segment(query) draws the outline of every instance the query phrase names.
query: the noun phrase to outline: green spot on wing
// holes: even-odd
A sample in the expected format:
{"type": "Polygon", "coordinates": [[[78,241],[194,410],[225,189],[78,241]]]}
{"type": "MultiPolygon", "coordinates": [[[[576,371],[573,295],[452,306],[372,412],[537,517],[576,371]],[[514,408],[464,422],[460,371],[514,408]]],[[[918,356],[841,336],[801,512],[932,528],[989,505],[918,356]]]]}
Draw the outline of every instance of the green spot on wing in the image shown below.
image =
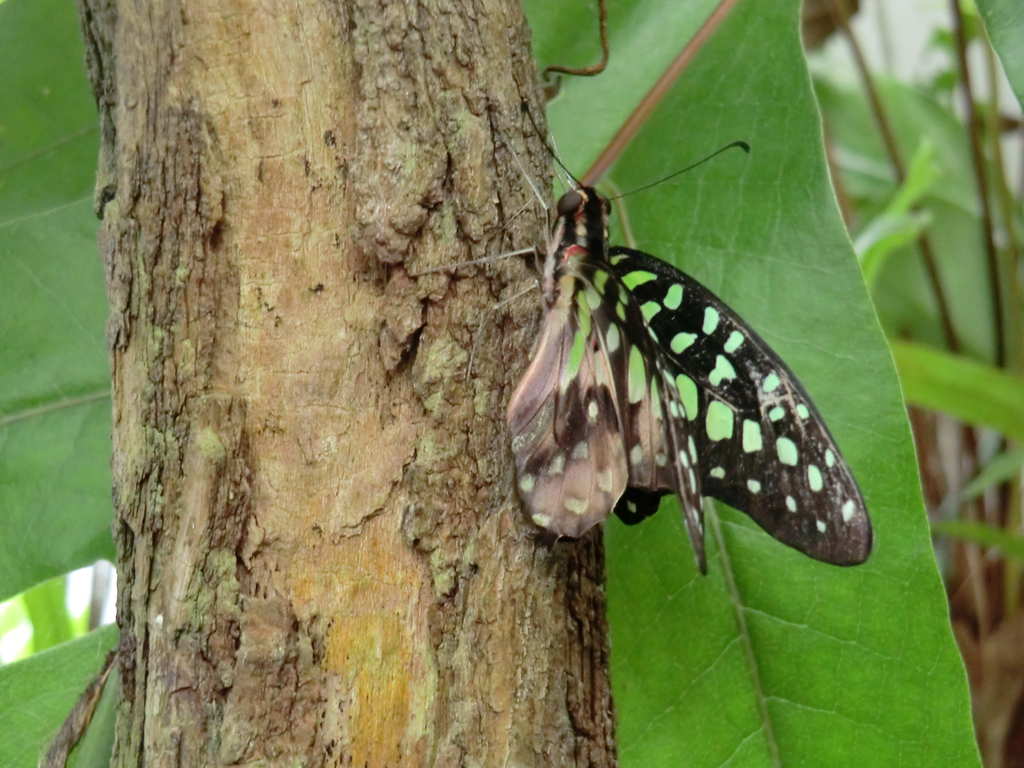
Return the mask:
{"type": "Polygon", "coordinates": [[[579,329],[583,335],[589,335],[591,324],[591,313],[582,293],[577,293],[576,297],[577,313],[577,320],[579,329]]]}
{"type": "Polygon", "coordinates": [[[613,322],[610,323],[607,331],[605,337],[606,352],[610,355],[617,351],[620,345],[620,332],[617,324],[613,322]]]}
{"type": "Polygon", "coordinates": [[[821,473],[818,467],[812,464],[808,466],[808,481],[812,491],[820,491],[823,487],[823,481],[821,473]]]}
{"type": "Polygon", "coordinates": [[[709,381],[713,386],[717,386],[725,380],[736,378],[736,372],[732,365],[726,357],[722,355],[716,355],[716,365],[709,375],[709,381]]]}
{"type": "Polygon", "coordinates": [[[673,353],[677,354],[681,353],[696,341],[697,337],[694,333],[680,332],[673,337],[670,343],[670,348],[673,353]]]}
{"type": "Polygon", "coordinates": [[[732,331],[729,336],[723,348],[725,352],[730,354],[734,352],[742,345],[744,338],[742,334],[738,331],[732,331]]]}
{"type": "Polygon", "coordinates": [[[648,301],[641,306],[641,311],[646,321],[650,321],[661,309],[661,305],[654,301],[648,301]]]}
{"type": "Polygon", "coordinates": [[[628,289],[632,291],[639,286],[656,279],[656,274],[643,270],[636,270],[625,275],[622,280],[628,289]]]}
{"type": "Polygon", "coordinates": [[[652,376],[651,381],[650,394],[652,403],[651,404],[652,412],[657,420],[661,420],[663,416],[659,384],[656,376],[652,376]]]}
{"type": "Polygon", "coordinates": [[[684,374],[678,374],[675,380],[676,386],[683,404],[687,418],[691,420],[696,418],[698,407],[698,392],[696,383],[688,376],[684,374]]]}
{"type": "Polygon", "coordinates": [[[634,403],[639,402],[642,398],[644,394],[646,374],[643,358],[638,347],[634,346],[630,349],[628,373],[628,396],[629,402],[634,403]]]}
{"type": "Polygon", "coordinates": [[[743,424],[742,446],[744,451],[748,453],[759,451],[762,447],[762,435],[761,428],[758,422],[752,420],[746,419],[743,424]]]}
{"type": "Polygon", "coordinates": [[[563,377],[563,387],[564,389],[579,371],[585,349],[587,335],[578,329],[575,334],[568,361],[563,377]]]}
{"type": "Polygon", "coordinates": [[[714,332],[718,325],[719,321],[719,313],[715,308],[708,306],[705,310],[702,329],[704,334],[708,335],[714,332]]]}
{"type": "Polygon", "coordinates": [[[715,441],[730,438],[733,432],[734,415],[730,408],[720,401],[712,400],[708,406],[706,417],[706,430],[710,440],[715,441]]]}
{"type": "Polygon", "coordinates": [[[784,464],[795,466],[798,461],[798,453],[797,448],[794,442],[788,438],[781,437],[776,440],[776,447],[779,460],[784,464]]]}
{"type": "Polygon", "coordinates": [[[683,296],[683,286],[680,284],[673,284],[668,290],[663,301],[664,306],[670,310],[676,310],[681,304],[683,296]]]}

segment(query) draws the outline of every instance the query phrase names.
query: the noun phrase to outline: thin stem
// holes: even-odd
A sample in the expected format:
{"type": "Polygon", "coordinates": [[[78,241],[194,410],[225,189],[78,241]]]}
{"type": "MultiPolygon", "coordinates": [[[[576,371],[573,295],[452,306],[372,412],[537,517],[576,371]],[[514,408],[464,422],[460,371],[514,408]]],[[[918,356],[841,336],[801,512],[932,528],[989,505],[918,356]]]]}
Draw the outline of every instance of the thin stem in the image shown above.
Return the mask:
{"type": "Polygon", "coordinates": [[[722,0],[642,99],[584,176],[582,180],[584,185],[593,186],[617,160],[690,62],[728,15],[738,0],[722,0]]]}
{"type": "Polygon", "coordinates": [[[602,73],[607,65],[609,57],[609,47],[607,29],[607,17],[606,0],[598,0],[599,26],[599,31],[602,54],[600,61],[596,64],[588,67],[576,68],[561,66],[550,66],[545,69],[543,74],[545,78],[549,73],[562,73],[577,76],[591,76],[602,73]]]}
{"type": "MultiPolygon", "coordinates": [[[[1003,276],[1007,280],[1008,306],[1018,307],[1024,304],[1019,276],[1021,242],[1015,209],[1016,205],[1008,179],[1002,145],[1002,131],[1003,119],[1000,113],[999,92],[999,69],[991,43],[987,39],[984,47],[988,86],[990,94],[989,108],[987,112],[989,136],[992,143],[993,161],[995,176],[995,192],[1007,240],[1003,276]]],[[[1007,354],[1006,365],[1012,369],[1018,368],[1022,363],[1020,342],[1022,335],[1018,314],[1010,313],[1006,330],[1007,354]]]]}
{"type": "Polygon", "coordinates": [[[963,19],[958,0],[950,0],[953,23],[964,98],[964,109],[974,174],[981,208],[983,240],[985,247],[989,286],[992,299],[993,322],[996,352],[996,365],[1002,368],[1005,364],[1005,336],[1002,293],[999,276],[999,261],[995,244],[987,175],[979,128],[980,119],[977,114],[966,51],[967,42],[963,19]]]}
{"type": "Polygon", "coordinates": [[[875,6],[878,36],[880,41],[885,72],[891,75],[894,71],[894,65],[893,44],[891,30],[888,20],[885,2],[877,2],[875,6]]]}
{"type": "MultiPolygon", "coordinates": [[[[905,178],[905,169],[895,137],[862,50],[848,23],[848,15],[845,0],[833,0],[832,6],[837,25],[842,31],[849,45],[873,114],[898,183],[902,183],[905,178]]],[[[924,233],[918,237],[918,245],[931,289],[937,305],[940,322],[946,342],[951,351],[957,352],[960,348],[959,340],[952,322],[951,310],[942,283],[930,240],[924,233]]]]}

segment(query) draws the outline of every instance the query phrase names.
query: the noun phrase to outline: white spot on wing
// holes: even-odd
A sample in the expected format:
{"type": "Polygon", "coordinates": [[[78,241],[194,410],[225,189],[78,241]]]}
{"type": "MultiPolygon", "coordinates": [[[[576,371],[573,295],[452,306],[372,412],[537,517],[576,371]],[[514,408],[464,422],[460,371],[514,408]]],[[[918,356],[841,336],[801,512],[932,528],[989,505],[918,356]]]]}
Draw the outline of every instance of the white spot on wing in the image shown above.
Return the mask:
{"type": "Polygon", "coordinates": [[[842,518],[844,523],[848,523],[853,518],[856,508],[854,502],[851,500],[847,500],[843,505],[841,509],[842,518]]]}
{"type": "Polygon", "coordinates": [[[638,467],[643,461],[643,452],[642,448],[638,443],[630,449],[630,463],[638,467]]]}
{"type": "Polygon", "coordinates": [[[570,512],[576,515],[580,516],[584,514],[587,508],[586,500],[570,496],[565,499],[564,504],[565,508],[570,512]]]}

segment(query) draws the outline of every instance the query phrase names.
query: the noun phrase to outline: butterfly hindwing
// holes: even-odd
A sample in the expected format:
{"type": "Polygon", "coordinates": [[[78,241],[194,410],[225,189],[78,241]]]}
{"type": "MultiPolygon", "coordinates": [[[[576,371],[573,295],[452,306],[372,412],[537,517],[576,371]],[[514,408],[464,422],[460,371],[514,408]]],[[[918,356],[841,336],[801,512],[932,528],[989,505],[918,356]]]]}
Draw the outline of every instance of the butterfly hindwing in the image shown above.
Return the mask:
{"type": "MultiPolygon", "coordinates": [[[[862,496],[828,429],[796,377],[767,344],[728,307],[701,284],[651,255],[630,249],[611,248],[608,261],[619,285],[627,287],[643,318],[645,335],[654,339],[662,369],[672,381],[663,389],[678,401],[685,415],[669,422],[685,422],[684,433],[696,441],[696,466],[702,493],[721,500],[750,515],[773,536],[815,558],[838,564],[861,563],[871,550],[871,530],[862,496]]],[[[635,324],[627,324],[634,336],[640,333],[635,324]]]]}

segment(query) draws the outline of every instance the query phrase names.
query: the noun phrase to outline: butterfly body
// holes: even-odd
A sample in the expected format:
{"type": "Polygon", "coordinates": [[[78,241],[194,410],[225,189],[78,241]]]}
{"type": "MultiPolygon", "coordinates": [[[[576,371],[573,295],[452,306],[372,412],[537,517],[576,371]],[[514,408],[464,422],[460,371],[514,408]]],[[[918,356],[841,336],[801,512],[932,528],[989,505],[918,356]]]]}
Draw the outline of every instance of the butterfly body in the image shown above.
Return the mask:
{"type": "Polygon", "coordinates": [[[510,401],[508,412],[519,494],[533,522],[559,536],[578,537],[614,512],[627,523],[638,522],[656,511],[662,495],[677,493],[700,569],[705,569],[701,496],[715,497],[747,513],[773,536],[817,559],[842,565],[863,562],[871,550],[871,530],[862,496],[829,431],[797,379],[766,343],[718,298],[692,278],[647,253],[607,245],[609,203],[589,186],[562,195],[546,251],[541,282],[546,312],[531,362],[510,401]]]}

